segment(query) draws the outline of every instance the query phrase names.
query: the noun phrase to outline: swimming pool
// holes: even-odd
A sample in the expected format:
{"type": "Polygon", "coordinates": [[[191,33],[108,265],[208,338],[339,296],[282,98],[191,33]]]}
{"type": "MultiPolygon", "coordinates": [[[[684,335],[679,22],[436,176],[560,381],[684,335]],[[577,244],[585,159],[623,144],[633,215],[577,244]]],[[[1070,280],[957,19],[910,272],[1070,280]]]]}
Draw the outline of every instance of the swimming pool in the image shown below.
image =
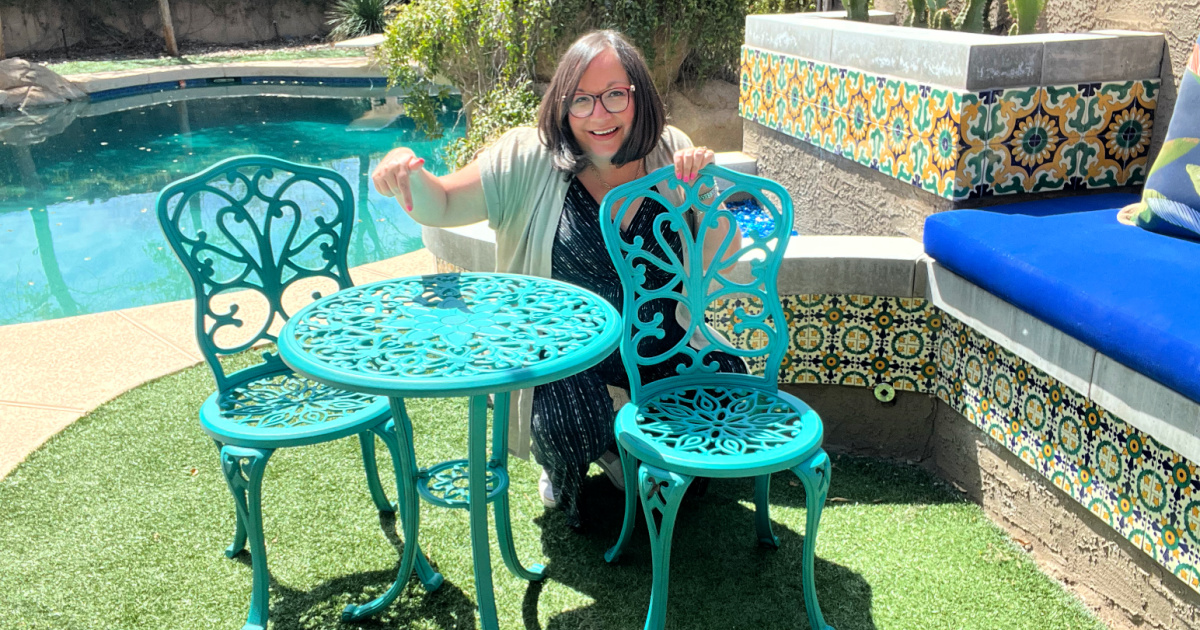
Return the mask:
{"type": "Polygon", "coordinates": [[[81,104],[70,120],[51,120],[38,129],[0,125],[0,325],[58,318],[190,298],[193,294],[187,275],[170,250],[158,226],[154,209],[156,193],[171,181],[194,173],[226,157],[255,153],[331,168],[345,177],[355,191],[358,216],[348,257],[352,267],[422,248],[419,228],[393,200],[379,196],[370,184],[369,173],[387,151],[402,143],[426,158],[426,168],[438,175],[448,171],[439,149],[462,133],[456,111],[446,110],[443,121],[447,131],[443,139],[428,139],[404,114],[399,96],[344,97],[335,88],[320,97],[252,96],[189,99],[122,110],[117,102],[81,104]]]}

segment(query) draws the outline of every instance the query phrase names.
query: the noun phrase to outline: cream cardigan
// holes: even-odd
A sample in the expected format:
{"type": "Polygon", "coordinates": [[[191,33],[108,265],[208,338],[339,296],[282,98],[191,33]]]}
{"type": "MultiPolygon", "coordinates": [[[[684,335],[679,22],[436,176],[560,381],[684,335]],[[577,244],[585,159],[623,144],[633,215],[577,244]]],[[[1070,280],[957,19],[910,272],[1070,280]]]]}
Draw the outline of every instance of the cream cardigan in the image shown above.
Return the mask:
{"type": "MultiPolygon", "coordinates": [[[[562,171],[554,169],[551,151],[539,141],[537,129],[521,127],[509,131],[480,154],[478,162],[487,208],[488,224],[496,233],[496,272],[518,273],[547,278],[551,276],[553,246],[569,184],[562,171]]],[[[533,389],[524,389],[513,396],[510,411],[509,451],[517,456],[528,460],[531,444],[530,426],[533,389]]],[[[658,145],[646,158],[646,172],[672,164],[675,151],[692,146],[692,142],[685,133],[672,126],[666,126],[658,145]]],[[[677,204],[683,199],[677,190],[659,191],[677,204]]]]}

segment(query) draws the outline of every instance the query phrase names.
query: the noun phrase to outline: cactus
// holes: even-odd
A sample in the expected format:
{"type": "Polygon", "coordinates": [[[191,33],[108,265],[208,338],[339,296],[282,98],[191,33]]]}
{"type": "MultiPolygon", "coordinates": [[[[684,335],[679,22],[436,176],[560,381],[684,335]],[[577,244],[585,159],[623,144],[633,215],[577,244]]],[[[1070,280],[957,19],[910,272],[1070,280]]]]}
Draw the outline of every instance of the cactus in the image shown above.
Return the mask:
{"type": "Polygon", "coordinates": [[[905,22],[908,26],[927,26],[934,29],[981,33],[986,31],[986,15],[987,0],[966,0],[957,15],[947,6],[947,0],[909,0],[910,13],[905,22]]]}
{"type": "Polygon", "coordinates": [[[923,27],[927,26],[927,10],[926,0],[908,0],[909,12],[904,21],[905,26],[914,27],[923,27]]]}
{"type": "Polygon", "coordinates": [[[1009,32],[1010,35],[1032,34],[1035,30],[1037,20],[1044,7],[1045,0],[1006,0],[1009,13],[1014,20],[1009,32]]]}
{"type": "Polygon", "coordinates": [[[987,4],[986,0],[967,0],[965,4],[956,17],[954,23],[954,29],[961,32],[982,33],[986,31],[986,20],[985,16],[986,12],[987,4]]]}
{"type": "Polygon", "coordinates": [[[869,0],[845,0],[845,5],[848,19],[856,21],[865,22],[869,22],[869,0]]]}

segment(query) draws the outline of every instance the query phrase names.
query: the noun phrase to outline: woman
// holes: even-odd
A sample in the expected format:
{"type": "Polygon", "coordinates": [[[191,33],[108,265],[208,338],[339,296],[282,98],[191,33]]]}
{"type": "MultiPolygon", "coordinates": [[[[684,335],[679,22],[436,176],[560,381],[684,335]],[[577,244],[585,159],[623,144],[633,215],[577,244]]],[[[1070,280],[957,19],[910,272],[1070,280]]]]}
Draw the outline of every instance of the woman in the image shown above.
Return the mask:
{"type": "MultiPolygon", "coordinates": [[[[714,152],[692,145],[684,133],[666,125],[664,108],[640,52],[619,33],[599,30],[583,36],[564,54],[540,105],[537,127],[510,130],[469,165],[450,175],[436,177],[421,169],[424,161],[407,148],[394,149],[381,161],[372,178],[379,193],[396,197],[417,223],[448,228],[486,220],[496,232],[496,270],[558,279],[589,288],[620,308],[623,292],[599,231],[599,202],[609,190],[672,163],[680,180],[692,182],[702,167],[713,162],[714,152]]],[[[580,483],[590,463],[602,459],[615,483],[620,479],[613,427],[614,413],[608,385],[628,389],[628,379],[618,353],[614,353],[595,368],[519,395],[516,416],[532,433],[534,456],[544,469],[539,489],[544,503],[563,508],[572,527],[581,527],[577,497],[580,483]]],[[[623,218],[622,229],[653,243],[653,216],[664,209],[656,202],[646,199],[639,210],[623,218]]],[[[648,306],[667,315],[667,337],[655,342],[665,352],[684,334],[666,300],[648,306]]],[[[642,372],[650,381],[674,373],[677,357],[642,372]]],[[[713,353],[724,371],[745,372],[744,364],[735,357],[713,353]]],[[[706,238],[706,253],[722,241],[723,230],[706,238]]],[[[529,435],[518,429],[516,451],[529,442],[529,435]]],[[[680,250],[678,234],[667,235],[672,248],[680,250]]],[[[664,285],[668,278],[654,279],[664,285]]]]}

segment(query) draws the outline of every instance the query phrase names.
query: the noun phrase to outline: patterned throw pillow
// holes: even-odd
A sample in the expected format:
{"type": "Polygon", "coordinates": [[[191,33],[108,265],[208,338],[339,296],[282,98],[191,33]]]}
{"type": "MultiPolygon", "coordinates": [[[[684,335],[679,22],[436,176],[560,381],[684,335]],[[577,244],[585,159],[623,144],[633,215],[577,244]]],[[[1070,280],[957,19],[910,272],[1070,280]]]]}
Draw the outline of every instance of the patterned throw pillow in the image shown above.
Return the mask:
{"type": "Polygon", "coordinates": [[[1148,230],[1166,235],[1200,240],[1200,38],[1194,46],[1178,91],[1178,96],[1164,145],[1149,172],[1141,202],[1129,206],[1120,213],[1125,220],[1148,230]]]}

